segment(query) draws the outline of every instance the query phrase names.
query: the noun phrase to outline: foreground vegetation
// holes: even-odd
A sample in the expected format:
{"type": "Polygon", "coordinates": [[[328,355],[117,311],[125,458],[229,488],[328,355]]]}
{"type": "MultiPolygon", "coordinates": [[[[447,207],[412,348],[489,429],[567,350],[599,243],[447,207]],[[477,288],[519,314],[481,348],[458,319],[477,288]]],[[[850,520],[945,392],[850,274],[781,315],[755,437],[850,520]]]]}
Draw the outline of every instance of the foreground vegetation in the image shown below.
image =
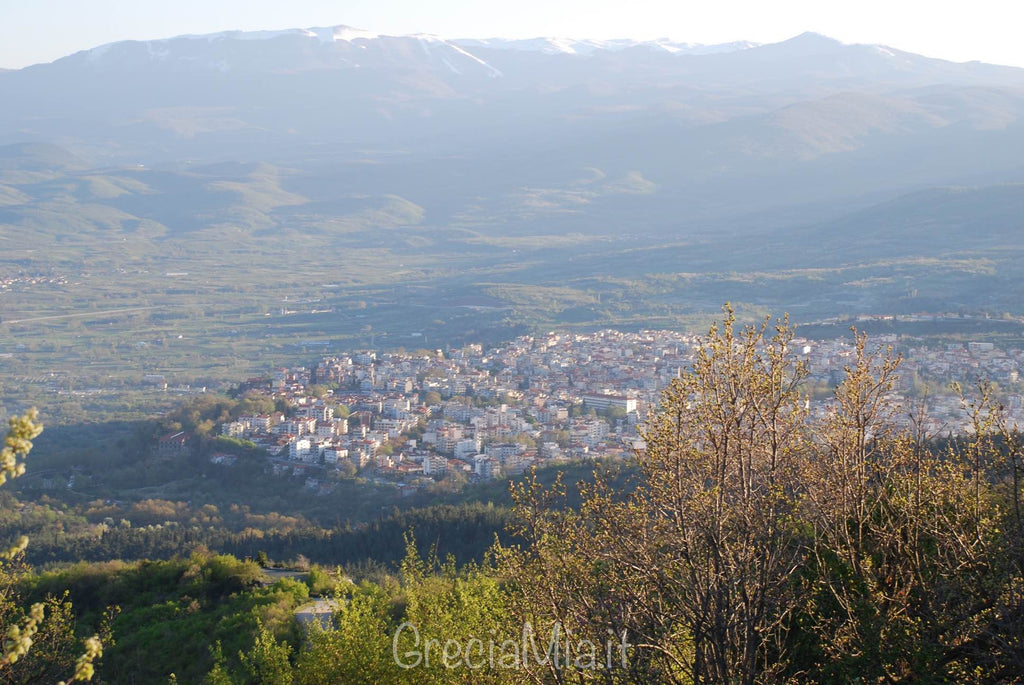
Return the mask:
{"type": "Polygon", "coordinates": [[[970,409],[974,433],[940,447],[915,430],[912,418],[888,399],[899,361],[883,351],[871,353],[863,336],[827,416],[810,418],[798,389],[804,371],[790,356],[791,331],[783,323],[767,341],[765,326],[737,331],[730,315],[703,345],[693,371],[666,390],[662,410],[647,431],[648,451],[638,459],[640,487],[624,501],[601,483],[590,489],[580,510],[551,508],[552,492],[531,485],[521,488],[518,532],[527,540],[521,548],[504,551],[503,567],[511,578],[512,611],[537,623],[555,621],[594,641],[608,628],[629,633],[640,645],[624,678],[641,682],[924,682],[1007,681],[1019,676],[1024,655],[1024,522],[1021,495],[1024,441],[989,401],[984,385],[970,409]]]}
{"type": "MultiPolygon", "coordinates": [[[[479,562],[462,563],[405,540],[403,559],[396,567],[363,562],[323,567],[298,558],[304,573],[270,579],[256,562],[200,550],[163,561],[85,563],[6,579],[11,605],[56,602],[79,634],[107,635],[98,677],[109,682],[161,681],[225,683],[658,682],[1010,682],[1024,672],[1024,571],[1024,440],[981,386],[967,403],[974,431],[961,439],[940,442],[916,430],[912,414],[889,399],[899,360],[858,338],[857,351],[826,415],[810,417],[801,390],[804,370],[790,354],[791,329],[784,323],[739,329],[730,311],[705,339],[692,371],[672,384],[646,434],[647,447],[630,470],[604,469],[572,494],[561,479],[528,478],[514,487],[509,517],[483,505],[451,510],[436,528],[443,531],[474,515],[509,530],[479,562]],[[334,600],[331,618],[299,625],[294,613],[314,596],[334,600]]],[[[358,544],[343,537],[311,542],[312,560],[358,544]]],[[[395,519],[392,536],[403,526],[425,528],[415,518],[395,519]]]]}

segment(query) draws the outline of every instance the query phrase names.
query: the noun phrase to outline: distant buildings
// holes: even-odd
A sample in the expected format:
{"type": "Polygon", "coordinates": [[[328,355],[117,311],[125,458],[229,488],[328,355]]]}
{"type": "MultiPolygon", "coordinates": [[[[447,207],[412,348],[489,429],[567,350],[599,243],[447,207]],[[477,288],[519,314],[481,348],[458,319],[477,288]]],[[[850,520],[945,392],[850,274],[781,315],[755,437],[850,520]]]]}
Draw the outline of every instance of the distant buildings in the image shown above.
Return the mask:
{"type": "MultiPolygon", "coordinates": [[[[249,379],[245,386],[289,407],[284,414],[239,417],[220,426],[223,435],[251,440],[276,457],[273,472],[306,474],[311,469],[355,469],[408,489],[462,472],[481,480],[520,473],[531,466],[571,459],[628,455],[644,446],[640,430],[648,411],[657,407],[662,390],[691,366],[699,340],[696,336],[668,331],[621,332],[608,330],[590,334],[553,333],[521,337],[493,349],[471,344],[448,352],[401,353],[366,350],[321,359],[314,367],[278,368],[269,380],[249,379]],[[319,398],[310,395],[309,384],[317,383],[319,398]],[[323,397],[324,386],[335,388],[323,397]]],[[[934,349],[892,336],[878,336],[871,343],[899,345],[904,353],[902,382],[892,399],[909,404],[921,385],[945,387],[951,379],[991,378],[1005,384],[1007,408],[1018,416],[1024,411],[1018,370],[1024,363],[1024,352],[980,341],[934,349]]],[[[799,338],[792,345],[808,371],[812,414],[828,411],[828,389],[841,381],[854,352],[849,339],[815,341],[799,338]]],[[[934,432],[963,430],[964,415],[958,400],[947,391],[929,394],[926,403],[927,427],[934,432]]],[[[187,437],[179,433],[161,438],[157,452],[170,455],[188,451],[187,437]]]]}
{"type": "Polygon", "coordinates": [[[190,438],[185,431],[179,431],[162,436],[159,438],[156,451],[158,456],[169,457],[187,456],[190,452],[190,438]]]}
{"type": "Polygon", "coordinates": [[[583,403],[586,407],[594,409],[598,411],[605,411],[613,408],[620,409],[627,413],[636,411],[637,407],[637,399],[621,395],[607,394],[597,394],[589,393],[582,396],[583,403]]]}

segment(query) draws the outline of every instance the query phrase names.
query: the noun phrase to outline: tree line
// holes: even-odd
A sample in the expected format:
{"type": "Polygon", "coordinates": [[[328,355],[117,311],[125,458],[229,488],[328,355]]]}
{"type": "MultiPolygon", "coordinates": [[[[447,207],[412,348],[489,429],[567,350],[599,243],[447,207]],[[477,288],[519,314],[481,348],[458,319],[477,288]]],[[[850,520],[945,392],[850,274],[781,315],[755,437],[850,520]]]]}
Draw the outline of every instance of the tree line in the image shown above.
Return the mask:
{"type": "Polygon", "coordinates": [[[170,559],[201,547],[242,558],[255,558],[261,552],[272,560],[287,561],[302,555],[323,564],[344,565],[371,561],[395,568],[406,554],[405,536],[412,531],[420,543],[424,554],[432,548],[443,558],[451,556],[460,564],[481,562],[496,538],[508,543],[512,539],[507,530],[512,517],[510,508],[479,503],[442,505],[406,511],[393,511],[374,522],[328,529],[310,526],[268,532],[256,529],[233,531],[224,528],[172,525],[137,527],[112,527],[99,534],[37,539],[26,552],[28,561],[36,565],[64,562],[153,559],[170,559]]]}

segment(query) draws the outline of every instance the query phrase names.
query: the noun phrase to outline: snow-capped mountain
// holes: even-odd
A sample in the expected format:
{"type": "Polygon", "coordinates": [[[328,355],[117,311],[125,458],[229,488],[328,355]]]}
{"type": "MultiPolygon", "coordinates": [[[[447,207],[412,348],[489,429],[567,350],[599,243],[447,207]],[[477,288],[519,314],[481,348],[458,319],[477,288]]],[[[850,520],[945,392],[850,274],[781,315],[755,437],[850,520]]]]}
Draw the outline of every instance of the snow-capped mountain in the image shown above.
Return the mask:
{"type": "MultiPolygon", "coordinates": [[[[166,57],[171,54],[175,46],[185,41],[204,41],[208,43],[220,43],[226,41],[285,41],[327,44],[350,43],[361,49],[368,49],[376,42],[391,42],[411,39],[437,46],[442,44],[448,48],[471,50],[476,48],[589,56],[602,52],[614,52],[634,48],[643,48],[675,54],[713,54],[737,51],[757,47],[757,43],[742,41],[709,45],[674,41],[668,38],[646,41],[627,39],[598,40],[546,37],[523,39],[490,38],[486,39],[457,39],[449,40],[429,34],[394,35],[380,34],[344,25],[329,27],[294,28],[285,30],[225,31],[200,35],[187,35],[145,42],[154,54],[166,57]]],[[[129,42],[125,41],[92,48],[83,52],[95,59],[101,57],[113,47],[129,42]]]]}
{"type": "Polygon", "coordinates": [[[23,71],[49,75],[74,71],[124,73],[229,73],[237,75],[271,73],[371,71],[387,80],[400,73],[405,83],[414,87],[416,79],[435,92],[439,80],[457,91],[467,83],[510,75],[514,84],[523,85],[523,80],[542,87],[567,87],[599,77],[634,87],[654,79],[702,86],[746,82],[758,89],[766,81],[795,85],[841,79],[847,84],[871,80],[903,85],[962,82],[1016,82],[1019,70],[976,64],[957,64],[922,57],[879,45],[847,45],[818,34],[806,33],[781,43],[764,45],[742,41],[708,46],[664,39],[645,41],[625,39],[601,40],[544,37],[525,39],[449,39],[427,34],[390,36],[344,25],[267,31],[230,31],[146,41],[122,41],[79,52],[48,65],[36,65],[23,71]],[[564,61],[568,57],[585,59],[564,61]]]}
{"type": "MultiPolygon", "coordinates": [[[[654,41],[553,38],[514,39],[447,39],[430,34],[384,35],[344,25],[259,31],[227,31],[201,35],[187,35],[152,41],[125,41],[104,45],[77,53],[56,62],[86,63],[96,68],[129,69],[150,68],[160,70],[210,70],[220,72],[246,72],[263,69],[278,71],[303,70],[387,68],[413,70],[437,70],[458,76],[495,78],[503,76],[503,70],[488,61],[494,51],[590,57],[632,50],[675,55],[706,55],[727,53],[758,47],[754,42],[736,42],[719,45],[694,44],[663,39],[654,41]]],[[[509,53],[499,56],[501,62],[509,62],[509,53]]]]}
{"type": "Polygon", "coordinates": [[[386,36],[342,25],[332,27],[320,27],[274,31],[231,31],[202,35],[188,35],[153,41],[122,41],[79,52],[56,62],[86,63],[96,68],[140,68],[233,71],[247,72],[265,70],[271,71],[374,68],[412,69],[435,68],[458,75],[497,77],[501,72],[454,43],[433,35],[386,36]]]}
{"type": "Polygon", "coordinates": [[[675,54],[712,54],[737,51],[757,47],[757,43],[743,41],[712,45],[695,44],[673,41],[667,38],[650,41],[640,41],[628,39],[598,40],[580,40],[568,38],[541,37],[528,39],[504,39],[500,38],[482,39],[460,39],[452,42],[468,49],[481,48],[490,49],[539,52],[549,54],[563,54],[585,56],[591,56],[599,52],[614,52],[635,48],[643,48],[675,54]]]}
{"type": "Polygon", "coordinates": [[[450,40],[428,34],[389,36],[341,25],[276,31],[229,32],[146,41],[123,41],[76,53],[51,63],[0,73],[0,144],[47,141],[74,142],[119,160],[217,157],[334,146],[459,155],[489,149],[494,156],[583,140],[567,156],[586,156],[600,150],[616,158],[631,157],[646,146],[659,154],[673,145],[684,147],[687,163],[729,169],[752,156],[812,158],[838,150],[855,149],[861,139],[879,132],[930,131],[953,124],[998,127],[1017,120],[1016,89],[1024,88],[1024,70],[975,63],[957,64],[874,45],[850,45],[810,32],[776,44],[699,45],[667,40],[487,39],[450,40]]]}

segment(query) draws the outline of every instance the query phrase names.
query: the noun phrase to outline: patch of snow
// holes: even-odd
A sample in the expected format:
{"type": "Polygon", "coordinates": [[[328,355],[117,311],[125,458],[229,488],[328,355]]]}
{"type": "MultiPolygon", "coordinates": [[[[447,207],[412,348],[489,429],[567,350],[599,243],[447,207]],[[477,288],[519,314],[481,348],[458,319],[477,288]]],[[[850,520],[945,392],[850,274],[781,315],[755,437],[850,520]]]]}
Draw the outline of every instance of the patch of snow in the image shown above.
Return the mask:
{"type": "Polygon", "coordinates": [[[286,29],[284,30],[268,30],[246,31],[234,30],[196,36],[189,35],[183,37],[190,38],[205,38],[209,41],[220,40],[227,38],[252,41],[255,40],[270,40],[285,36],[296,35],[303,36],[308,34],[305,29],[286,29]]]}
{"type": "Polygon", "coordinates": [[[763,44],[749,41],[738,41],[729,43],[708,45],[683,43],[679,45],[686,46],[685,54],[701,55],[720,54],[724,53],[737,52],[753,48],[759,47],[763,44]]]}
{"type": "Polygon", "coordinates": [[[204,39],[208,41],[222,40],[227,38],[231,39],[252,41],[257,40],[269,40],[286,36],[299,36],[307,38],[314,38],[324,43],[328,43],[336,41],[345,41],[349,42],[362,39],[374,39],[382,37],[378,34],[344,25],[329,27],[294,28],[281,30],[260,30],[246,31],[236,30],[224,31],[208,34],[190,34],[176,37],[191,39],[204,39]]]}
{"type": "Polygon", "coordinates": [[[360,29],[342,25],[332,28],[332,40],[337,41],[344,41],[349,42],[360,39],[365,40],[380,38],[379,34],[374,33],[360,29]]]}
{"type": "Polygon", "coordinates": [[[542,48],[542,52],[551,53],[574,54],[578,54],[577,47],[583,47],[574,41],[556,38],[544,38],[544,42],[548,45],[544,48],[542,48]]]}
{"type": "Polygon", "coordinates": [[[672,54],[678,54],[682,52],[686,52],[686,49],[679,46],[668,43],[663,43],[659,42],[654,44],[663,50],[672,54]]]}
{"type": "Polygon", "coordinates": [[[502,72],[483,60],[454,44],[450,43],[445,44],[458,53],[467,57],[489,70],[490,77],[498,77],[502,76],[502,72]]]}
{"type": "Polygon", "coordinates": [[[576,50],[572,46],[573,41],[548,38],[535,38],[533,39],[493,39],[471,40],[460,40],[455,42],[466,47],[483,47],[502,50],[542,52],[548,54],[575,54],[576,50]]]}
{"type": "Polygon", "coordinates": [[[534,51],[549,54],[561,54],[583,56],[590,56],[599,52],[614,52],[639,47],[644,47],[676,54],[710,54],[732,52],[756,47],[760,44],[744,41],[715,45],[707,45],[676,42],[666,38],[649,41],[640,41],[628,39],[594,40],[544,37],[529,39],[502,39],[498,38],[474,40],[470,39],[454,41],[460,45],[471,48],[475,47],[519,51],[534,51]]]}

